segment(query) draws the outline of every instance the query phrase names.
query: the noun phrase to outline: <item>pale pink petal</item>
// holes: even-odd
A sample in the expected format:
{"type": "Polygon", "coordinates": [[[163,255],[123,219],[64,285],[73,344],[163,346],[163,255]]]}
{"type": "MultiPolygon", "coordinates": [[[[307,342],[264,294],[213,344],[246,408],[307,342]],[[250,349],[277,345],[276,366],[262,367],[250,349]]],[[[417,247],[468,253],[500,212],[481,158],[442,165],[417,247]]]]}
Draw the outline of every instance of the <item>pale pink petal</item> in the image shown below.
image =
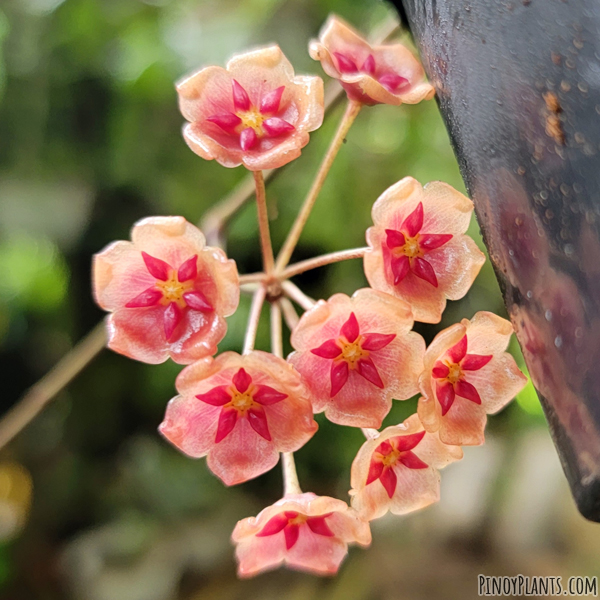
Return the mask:
{"type": "Polygon", "coordinates": [[[261,100],[260,107],[260,112],[263,114],[270,114],[278,111],[283,93],[285,89],[285,85],[282,85],[263,96],[261,100]]]}
{"type": "Polygon", "coordinates": [[[374,55],[370,54],[369,55],[362,65],[361,70],[363,72],[368,74],[373,75],[375,74],[376,66],[374,55]]]}

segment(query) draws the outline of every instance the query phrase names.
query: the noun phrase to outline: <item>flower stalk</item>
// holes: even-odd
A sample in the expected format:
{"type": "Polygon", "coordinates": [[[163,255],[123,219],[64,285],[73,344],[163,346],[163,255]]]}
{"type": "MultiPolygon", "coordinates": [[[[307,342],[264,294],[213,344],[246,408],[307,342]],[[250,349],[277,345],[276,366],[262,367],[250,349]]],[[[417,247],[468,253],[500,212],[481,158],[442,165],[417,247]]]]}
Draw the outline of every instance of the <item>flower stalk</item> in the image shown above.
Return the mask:
{"type": "Polygon", "coordinates": [[[243,354],[249,354],[254,348],[259,323],[263,305],[266,297],[266,288],[262,286],[254,293],[248,319],[244,343],[243,350],[243,354]]]}
{"type": "Polygon", "coordinates": [[[263,260],[263,267],[266,274],[272,273],[274,266],[274,258],[269,228],[269,222],[266,198],[265,183],[262,171],[254,171],[253,173],[255,182],[258,220],[260,237],[261,249],[263,260]]]}

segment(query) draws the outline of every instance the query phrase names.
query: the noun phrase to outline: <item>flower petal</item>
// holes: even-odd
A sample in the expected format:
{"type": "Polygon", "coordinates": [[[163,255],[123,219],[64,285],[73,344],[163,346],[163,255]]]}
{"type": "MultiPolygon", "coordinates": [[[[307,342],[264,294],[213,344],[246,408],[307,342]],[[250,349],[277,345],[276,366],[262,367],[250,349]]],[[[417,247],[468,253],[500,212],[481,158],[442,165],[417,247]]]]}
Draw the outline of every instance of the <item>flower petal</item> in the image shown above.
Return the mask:
{"type": "Polygon", "coordinates": [[[169,274],[171,267],[166,262],[162,260],[152,256],[143,251],[141,253],[145,264],[150,274],[154,277],[163,281],[165,281],[169,278],[169,274]]]}
{"type": "Polygon", "coordinates": [[[375,365],[373,361],[370,357],[368,357],[359,360],[357,364],[357,370],[359,374],[380,389],[384,389],[384,384],[375,365]]]}
{"type": "Polygon", "coordinates": [[[402,282],[406,276],[409,272],[410,268],[410,260],[407,256],[403,255],[398,257],[392,257],[391,263],[391,267],[395,286],[402,282]]]}
{"type": "Polygon", "coordinates": [[[338,66],[340,73],[358,73],[358,68],[355,62],[349,57],[341,53],[337,52],[333,52],[333,54],[337,60],[338,66]]]}
{"type": "Polygon", "coordinates": [[[437,379],[443,379],[447,377],[449,373],[449,367],[445,364],[438,360],[434,365],[432,372],[432,376],[437,379]]]}
{"type": "Polygon", "coordinates": [[[385,88],[392,93],[396,92],[400,86],[408,84],[409,82],[407,79],[394,73],[387,73],[378,78],[378,82],[385,88]]]}
{"type": "Polygon", "coordinates": [[[384,470],[380,478],[380,480],[388,495],[391,499],[393,496],[396,488],[397,482],[397,476],[394,469],[390,467],[384,468],[384,470]]]}
{"type": "Polygon", "coordinates": [[[393,438],[395,442],[395,447],[397,450],[402,452],[411,450],[415,448],[422,440],[425,435],[426,431],[422,431],[417,433],[406,435],[404,435],[393,438]]]}
{"type": "Polygon", "coordinates": [[[360,331],[359,325],[356,316],[354,312],[352,312],[349,317],[340,330],[340,334],[344,336],[348,342],[353,343],[359,335],[360,331]]]}
{"type": "Polygon", "coordinates": [[[468,382],[464,380],[458,380],[454,387],[454,390],[457,395],[467,399],[477,404],[481,404],[481,399],[477,390],[473,385],[468,382]]]}
{"type": "Polygon", "coordinates": [[[265,385],[259,385],[257,391],[253,395],[254,401],[260,404],[265,405],[271,405],[281,401],[288,397],[288,395],[280,392],[273,388],[269,386],[265,385]]]}
{"type": "Polygon", "coordinates": [[[181,321],[183,317],[183,314],[181,310],[175,302],[171,302],[166,308],[163,315],[163,322],[165,335],[167,340],[169,340],[173,334],[177,326],[181,321]]]}
{"type": "Polygon", "coordinates": [[[233,100],[234,106],[237,111],[248,111],[251,107],[251,103],[248,95],[246,91],[240,83],[234,79],[232,83],[233,100]]]}
{"type": "Polygon", "coordinates": [[[256,537],[265,537],[269,536],[274,535],[280,532],[287,526],[288,522],[288,518],[285,513],[280,513],[271,518],[266,524],[256,535],[256,537]]]}
{"type": "Polygon", "coordinates": [[[288,524],[284,530],[285,539],[286,545],[286,549],[289,550],[295,545],[298,539],[299,535],[299,525],[295,524],[288,524]]]}
{"type": "Polygon", "coordinates": [[[228,435],[229,435],[236,425],[238,417],[238,413],[236,409],[232,408],[223,408],[220,414],[217,429],[215,440],[217,444],[223,440],[228,435]]]}
{"type": "Polygon", "coordinates": [[[414,452],[409,451],[400,455],[399,460],[402,464],[410,469],[424,469],[430,467],[413,453],[414,452]]]}
{"type": "Polygon", "coordinates": [[[385,229],[386,237],[386,244],[388,248],[392,249],[405,246],[406,240],[404,234],[400,231],[390,229],[385,229]]]}
{"type": "Polygon", "coordinates": [[[247,151],[253,148],[257,144],[258,140],[258,136],[253,128],[246,128],[241,132],[240,137],[240,146],[242,150],[247,151]]]}
{"type": "Polygon", "coordinates": [[[454,401],[455,397],[455,391],[453,385],[448,382],[442,383],[436,382],[436,395],[439,402],[442,408],[442,416],[445,416],[451,407],[454,401]]]}
{"type": "Polygon", "coordinates": [[[248,374],[244,368],[240,368],[233,377],[232,381],[239,393],[244,394],[252,382],[252,377],[248,374]]]}
{"type": "Polygon", "coordinates": [[[367,333],[363,335],[361,346],[363,350],[371,351],[375,351],[383,349],[387,346],[396,338],[396,334],[387,334],[371,333],[367,333]]]}
{"type": "Polygon", "coordinates": [[[263,114],[267,114],[276,113],[279,109],[280,103],[283,93],[285,89],[285,86],[281,86],[266,94],[262,99],[260,105],[260,112],[263,114]]]}
{"type": "Polygon", "coordinates": [[[183,298],[186,303],[191,309],[198,310],[202,312],[212,312],[214,308],[203,293],[197,290],[196,291],[184,293],[183,298]]]}
{"type": "Polygon", "coordinates": [[[475,371],[479,370],[489,363],[492,359],[494,355],[485,355],[467,354],[462,361],[460,365],[463,370],[470,371],[475,371]]]}
{"type": "Polygon", "coordinates": [[[458,342],[448,349],[447,354],[450,359],[453,363],[457,363],[461,362],[466,355],[468,343],[467,335],[465,334],[458,342]]]}
{"type": "Polygon", "coordinates": [[[221,129],[230,134],[236,134],[236,128],[242,123],[242,119],[233,113],[229,112],[230,113],[225,113],[213,115],[206,118],[206,120],[219,126],[221,129]]]}
{"type": "Polygon", "coordinates": [[[312,517],[309,517],[306,522],[309,527],[313,533],[324,536],[329,537],[334,537],[335,535],[331,530],[325,519],[331,515],[331,513],[327,514],[329,515],[324,515],[312,517]]]}
{"type": "Polygon", "coordinates": [[[332,364],[330,373],[331,385],[330,397],[333,398],[344,386],[348,380],[349,372],[348,362],[342,361],[337,363],[335,362],[332,364]]]}
{"type": "Polygon", "coordinates": [[[124,306],[127,308],[136,308],[153,306],[157,305],[163,296],[161,291],[154,287],[150,287],[130,301],[124,306]]]}
{"type": "Polygon", "coordinates": [[[196,279],[197,275],[197,264],[198,256],[194,255],[183,263],[178,270],[178,281],[183,282],[191,280],[196,279]]]}
{"type": "Polygon", "coordinates": [[[254,406],[248,410],[247,417],[252,429],[267,441],[271,441],[272,440],[267,421],[265,412],[262,406],[254,406]]]}
{"type": "Polygon", "coordinates": [[[437,288],[438,284],[437,278],[434,270],[430,263],[426,260],[420,257],[416,257],[411,261],[410,265],[412,272],[418,277],[426,281],[432,285],[437,288]]]}
{"type": "Polygon", "coordinates": [[[196,395],[195,397],[203,402],[204,402],[213,406],[222,406],[227,403],[231,401],[231,395],[227,391],[227,386],[221,385],[223,386],[217,386],[208,392],[201,394],[196,395]]]}
{"type": "Polygon", "coordinates": [[[317,356],[328,359],[334,359],[338,357],[342,352],[341,348],[337,344],[336,340],[330,339],[325,342],[320,346],[311,350],[311,353],[317,356]]]}
{"type": "Polygon", "coordinates": [[[374,58],[373,54],[369,54],[367,58],[363,63],[361,70],[364,73],[366,73],[372,76],[375,74],[376,68],[375,58],[374,58]]]}
{"type": "Polygon", "coordinates": [[[380,478],[384,468],[383,462],[379,460],[376,460],[372,458],[370,464],[367,479],[365,485],[368,485],[374,481],[380,478]]]}
{"type": "Polygon", "coordinates": [[[453,238],[452,234],[420,234],[418,240],[419,246],[423,249],[427,250],[431,250],[436,249],[442,246],[448,242],[453,238]]]}
{"type": "Polygon", "coordinates": [[[401,225],[401,229],[406,232],[409,237],[415,237],[421,229],[423,225],[424,212],[423,209],[423,203],[419,202],[417,206],[406,218],[401,225]]]}
{"type": "Polygon", "coordinates": [[[270,136],[275,137],[288,133],[295,131],[295,127],[290,123],[278,117],[270,117],[264,121],[262,125],[264,129],[270,136]]]}

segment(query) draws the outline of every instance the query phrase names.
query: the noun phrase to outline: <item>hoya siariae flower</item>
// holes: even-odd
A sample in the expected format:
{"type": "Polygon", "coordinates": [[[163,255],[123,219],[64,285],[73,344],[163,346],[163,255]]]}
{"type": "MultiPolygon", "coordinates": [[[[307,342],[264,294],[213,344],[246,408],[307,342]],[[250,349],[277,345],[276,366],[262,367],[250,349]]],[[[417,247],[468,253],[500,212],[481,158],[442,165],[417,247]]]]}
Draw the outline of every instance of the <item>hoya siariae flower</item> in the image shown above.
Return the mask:
{"type": "Polygon", "coordinates": [[[310,439],[317,429],[307,391],[298,372],[282,359],[261,351],[253,351],[245,355],[227,351],[215,359],[209,358],[198,361],[184,369],[175,382],[180,395],[169,401],[164,420],[158,429],[163,436],[187,455],[196,458],[207,456],[208,467],[227,485],[234,485],[253,478],[271,469],[277,464],[280,452],[295,452],[310,439]]]}
{"type": "Polygon", "coordinates": [[[478,445],[484,443],[484,430],[488,414],[494,414],[503,408],[527,383],[527,378],[519,370],[513,357],[505,351],[509,343],[513,328],[511,323],[490,312],[478,312],[471,321],[465,319],[439,333],[428,348],[425,355],[425,368],[420,378],[421,397],[418,406],[418,414],[426,430],[432,433],[438,431],[441,442],[458,445],[478,445]]]}
{"type": "Polygon", "coordinates": [[[247,577],[285,565],[293,569],[306,571],[321,575],[334,575],[347,553],[348,544],[354,543],[367,547],[372,541],[369,525],[358,517],[355,511],[343,501],[329,497],[316,496],[313,492],[286,496],[273,505],[266,508],[255,517],[246,518],[238,522],[232,534],[232,540],[237,545],[238,574],[242,577],[247,577]]]}
{"type": "Polygon", "coordinates": [[[337,16],[331,15],[321,30],[319,40],[313,40],[308,48],[312,58],[320,61],[325,72],[330,76],[339,80],[346,91],[350,99],[369,105],[382,103],[394,105],[406,104],[415,104],[423,100],[432,98],[435,93],[434,88],[425,81],[425,75],[422,65],[404,45],[398,43],[372,46],[351,27],[337,16]]]}
{"type": "Polygon", "coordinates": [[[456,300],[462,298],[467,292],[485,261],[485,257],[473,240],[464,234],[468,228],[473,210],[473,202],[444,182],[431,182],[424,187],[412,177],[406,177],[387,189],[376,201],[372,210],[373,226],[367,230],[367,241],[370,248],[365,254],[364,265],[367,278],[372,287],[403,299],[411,305],[415,320],[428,323],[436,323],[440,321],[447,299],[456,300]]]}
{"type": "Polygon", "coordinates": [[[295,76],[293,68],[278,46],[275,45],[238,55],[231,59],[225,68],[210,65],[180,82],[177,87],[181,113],[190,122],[183,129],[185,141],[194,152],[205,159],[214,159],[226,167],[235,167],[241,164],[253,171],[280,167],[298,157],[309,140],[309,133],[321,126],[324,114],[323,81],[317,76],[295,76]]]}
{"type": "Polygon", "coordinates": [[[440,476],[438,470],[450,463],[461,459],[463,454],[460,447],[443,444],[436,433],[427,433],[416,414],[399,425],[386,428],[375,437],[366,441],[361,448],[353,462],[351,474],[351,488],[352,505],[363,519],[370,520],[383,516],[388,510],[394,514],[403,514],[423,508],[439,500],[440,494],[440,476]]]}
{"type": "Polygon", "coordinates": [[[239,285],[237,269],[234,261],[227,258],[222,250],[206,246],[202,232],[182,217],[151,217],[140,221],[132,228],[132,241],[116,241],[94,256],[93,265],[93,290],[95,299],[101,308],[112,313],[108,319],[109,347],[115,351],[141,361],[154,364],[163,362],[170,357],[176,362],[186,364],[203,357],[216,353],[218,344],[225,335],[227,327],[224,317],[231,315],[236,310],[239,299],[239,285]]]}
{"type": "Polygon", "coordinates": [[[386,294],[368,288],[357,291],[351,298],[343,294],[336,294],[327,301],[322,300],[305,313],[292,333],[291,342],[295,350],[288,358],[303,376],[309,387],[315,413],[324,411],[328,419],[339,424],[360,427],[378,427],[391,408],[392,398],[406,400],[418,392],[418,377],[422,370],[425,344],[420,335],[411,331],[413,320],[410,308],[406,303],[386,294]]]}

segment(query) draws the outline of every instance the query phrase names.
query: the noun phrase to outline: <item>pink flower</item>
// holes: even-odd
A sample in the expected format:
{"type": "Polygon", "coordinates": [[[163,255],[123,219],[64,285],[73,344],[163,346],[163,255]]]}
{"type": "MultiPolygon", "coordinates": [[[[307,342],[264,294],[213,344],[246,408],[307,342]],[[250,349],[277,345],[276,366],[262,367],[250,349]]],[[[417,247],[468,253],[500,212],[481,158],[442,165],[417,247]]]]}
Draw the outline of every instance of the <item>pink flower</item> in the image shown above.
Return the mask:
{"type": "Polygon", "coordinates": [[[343,501],[329,497],[316,496],[313,492],[294,495],[289,495],[261,511],[258,516],[244,519],[238,522],[232,534],[232,540],[237,546],[238,574],[243,578],[276,568],[283,564],[291,568],[321,575],[334,575],[346,555],[348,543],[357,543],[362,546],[368,546],[371,541],[369,525],[360,519],[352,509],[343,501]]]}
{"type": "Polygon", "coordinates": [[[455,300],[464,297],[485,261],[485,256],[465,233],[470,222],[473,205],[470,200],[445,183],[433,182],[424,187],[412,177],[406,177],[389,188],[377,199],[372,210],[373,226],[367,230],[367,241],[370,247],[364,257],[364,266],[367,279],[372,287],[403,299],[411,305],[415,320],[430,323],[439,323],[447,299],[455,300]]]}
{"type": "Polygon", "coordinates": [[[214,353],[227,328],[224,317],[231,315],[236,309],[239,301],[239,285],[236,265],[219,249],[205,246],[205,238],[200,231],[181,217],[150,217],[136,223],[132,231],[132,242],[116,241],[94,256],[93,267],[93,290],[95,299],[101,308],[112,313],[108,319],[109,347],[115,351],[141,361],[154,364],[163,362],[170,357],[176,362],[185,364],[214,353]]]}
{"type": "Polygon", "coordinates": [[[384,45],[372,46],[344,21],[335,15],[331,15],[321,30],[319,40],[312,40],[309,51],[312,58],[320,61],[325,72],[330,76],[339,80],[346,91],[350,99],[369,105],[381,103],[399,105],[403,103],[414,104],[433,97],[435,93],[434,88],[425,81],[425,73],[420,63],[404,45],[398,43],[384,45]]]}
{"type": "Polygon", "coordinates": [[[410,307],[405,303],[389,295],[369,289],[358,290],[351,298],[343,294],[336,294],[327,301],[320,300],[315,307],[305,313],[292,334],[291,342],[296,351],[287,358],[304,377],[309,387],[315,412],[325,411],[326,417],[335,423],[359,427],[378,427],[391,408],[392,398],[408,399],[418,391],[418,377],[422,370],[425,344],[420,335],[411,331],[413,323],[410,307]]]}
{"type": "Polygon", "coordinates": [[[513,331],[512,323],[489,312],[478,312],[471,321],[466,319],[440,332],[428,348],[425,355],[425,368],[420,378],[421,398],[418,405],[418,414],[427,432],[439,432],[440,440],[446,444],[465,445],[478,445],[484,443],[484,430],[486,423],[486,414],[494,414],[503,408],[527,383],[527,379],[519,370],[513,357],[505,352],[513,331]]]}
{"type": "Polygon", "coordinates": [[[437,433],[426,433],[416,413],[410,417],[402,424],[384,429],[378,436],[365,442],[359,451],[352,465],[351,484],[352,505],[363,519],[370,520],[383,516],[388,510],[395,514],[403,514],[417,510],[438,501],[440,494],[440,476],[438,470],[450,463],[461,459],[463,454],[459,446],[447,446],[440,441],[437,433]]]}
{"type": "Polygon", "coordinates": [[[214,159],[226,167],[244,166],[253,171],[280,167],[298,157],[309,140],[309,132],[321,126],[324,112],[322,79],[312,76],[294,76],[294,69],[277,45],[234,56],[228,63],[226,69],[215,66],[206,67],[182,81],[177,87],[182,115],[191,123],[184,127],[183,134],[186,142],[195,153],[208,160],[214,159]]]}
{"type": "Polygon", "coordinates": [[[176,379],[176,386],[181,395],[171,399],[159,430],[168,440],[186,454],[195,458],[207,456],[208,467],[227,485],[234,485],[253,478],[271,469],[277,464],[280,452],[296,451],[310,439],[317,429],[307,391],[299,374],[282,359],[261,351],[254,351],[244,356],[227,351],[215,359],[205,358],[185,368],[176,379]]]}

